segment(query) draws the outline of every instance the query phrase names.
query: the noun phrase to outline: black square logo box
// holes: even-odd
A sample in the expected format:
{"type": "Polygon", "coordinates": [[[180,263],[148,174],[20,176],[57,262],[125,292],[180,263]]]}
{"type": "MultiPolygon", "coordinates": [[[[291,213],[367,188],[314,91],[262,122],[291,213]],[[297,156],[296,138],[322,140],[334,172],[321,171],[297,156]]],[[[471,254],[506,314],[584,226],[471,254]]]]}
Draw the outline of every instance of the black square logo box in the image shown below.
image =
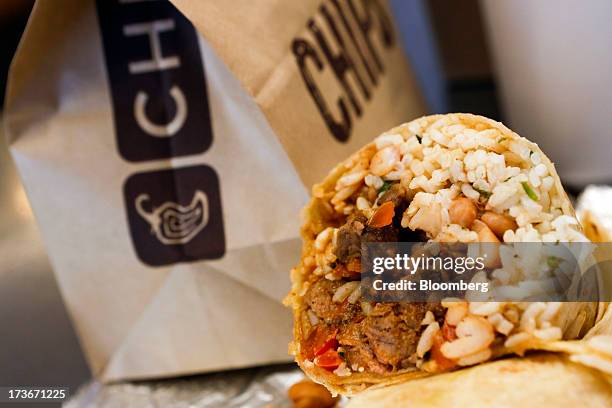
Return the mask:
{"type": "Polygon", "coordinates": [[[141,261],[150,266],[161,266],[179,263],[221,258],[225,253],[226,247],[218,176],[211,167],[203,165],[189,167],[168,169],[134,174],[127,179],[123,191],[131,237],[136,254],[141,261]]]}
{"type": "Polygon", "coordinates": [[[210,147],[213,139],[205,73],[197,33],[189,20],[168,1],[121,2],[116,0],[97,0],[96,5],[113,110],[113,119],[118,150],[124,159],[131,162],[139,162],[198,154],[204,152],[210,147]]]}

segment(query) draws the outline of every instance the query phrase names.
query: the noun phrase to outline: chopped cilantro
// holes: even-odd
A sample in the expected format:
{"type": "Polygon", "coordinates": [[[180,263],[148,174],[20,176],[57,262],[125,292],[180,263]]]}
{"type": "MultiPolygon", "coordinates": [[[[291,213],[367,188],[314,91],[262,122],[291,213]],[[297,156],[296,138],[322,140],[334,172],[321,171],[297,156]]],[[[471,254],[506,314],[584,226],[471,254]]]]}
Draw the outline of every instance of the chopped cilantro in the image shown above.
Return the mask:
{"type": "Polygon", "coordinates": [[[418,135],[416,135],[416,137],[420,145],[422,142],[422,137],[418,135]]]}
{"type": "Polygon", "coordinates": [[[559,265],[562,261],[562,259],[555,256],[549,256],[547,259],[547,264],[551,270],[555,270],[559,265]]]}
{"type": "Polygon", "coordinates": [[[379,194],[386,192],[388,190],[389,190],[392,185],[392,183],[388,181],[385,181],[381,187],[378,191],[378,195],[379,194]]]}
{"type": "Polygon", "coordinates": [[[478,192],[479,194],[487,199],[492,195],[492,193],[488,191],[477,188],[473,186],[474,190],[478,192]]]}
{"type": "Polygon", "coordinates": [[[521,182],[522,185],[524,190],[528,197],[535,201],[538,201],[538,197],[535,192],[531,187],[528,182],[521,182]]]}
{"type": "Polygon", "coordinates": [[[506,137],[500,137],[497,141],[497,143],[499,143],[504,142],[502,141],[509,139],[506,137]]]}
{"type": "Polygon", "coordinates": [[[347,359],[345,357],[345,351],[341,350],[343,351],[338,351],[338,354],[341,359],[343,360],[347,359]]]}

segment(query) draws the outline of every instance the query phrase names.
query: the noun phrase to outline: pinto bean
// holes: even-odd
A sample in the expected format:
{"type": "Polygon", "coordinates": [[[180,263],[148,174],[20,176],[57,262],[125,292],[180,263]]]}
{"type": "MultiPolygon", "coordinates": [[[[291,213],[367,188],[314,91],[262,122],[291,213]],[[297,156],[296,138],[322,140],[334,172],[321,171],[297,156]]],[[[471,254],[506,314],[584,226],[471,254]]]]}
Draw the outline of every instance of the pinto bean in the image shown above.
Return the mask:
{"type": "Polygon", "coordinates": [[[293,408],[326,408],[331,407],[328,405],[322,405],[322,404],[321,400],[317,398],[307,397],[294,401],[294,403],[293,408]]]}
{"type": "Polygon", "coordinates": [[[465,197],[461,197],[454,199],[450,206],[449,211],[450,222],[454,224],[458,224],[465,228],[469,228],[472,223],[476,218],[477,214],[477,209],[473,202],[469,199],[465,197]]]}
{"type": "Polygon", "coordinates": [[[504,233],[508,230],[516,230],[517,226],[516,222],[511,218],[507,216],[495,213],[496,212],[487,211],[482,215],[481,219],[493,232],[498,238],[502,239],[504,233]]]}
{"type": "Polygon", "coordinates": [[[499,243],[500,241],[490,228],[483,222],[479,220],[474,220],[472,224],[472,230],[478,234],[478,238],[479,242],[492,243],[499,243]]]}
{"type": "Polygon", "coordinates": [[[485,258],[484,264],[486,268],[490,268],[493,269],[501,267],[501,258],[499,254],[499,246],[494,244],[500,243],[500,241],[497,237],[485,223],[479,220],[475,220],[470,228],[478,234],[478,240],[480,243],[480,256],[485,258]]]}
{"type": "Polygon", "coordinates": [[[331,393],[323,386],[308,380],[304,380],[292,385],[288,391],[288,396],[294,403],[294,407],[307,408],[328,408],[333,406],[336,402],[337,398],[332,397],[331,393]]]}

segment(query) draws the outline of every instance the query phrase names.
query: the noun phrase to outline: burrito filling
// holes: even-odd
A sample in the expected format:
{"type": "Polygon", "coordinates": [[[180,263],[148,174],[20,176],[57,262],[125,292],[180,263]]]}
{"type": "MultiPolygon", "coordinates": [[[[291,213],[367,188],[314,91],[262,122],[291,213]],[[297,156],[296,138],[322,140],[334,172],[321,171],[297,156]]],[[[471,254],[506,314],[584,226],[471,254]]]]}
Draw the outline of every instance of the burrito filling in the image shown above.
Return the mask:
{"type": "MultiPolygon", "coordinates": [[[[562,339],[563,331],[554,321],[561,304],[550,302],[521,303],[452,301],[437,303],[370,303],[360,297],[361,243],[374,242],[563,242],[587,241],[564,205],[554,179],[538,154],[519,141],[504,138],[498,130],[480,123],[476,124],[450,122],[444,117],[430,125],[426,120],[411,122],[378,137],[373,144],[351,160],[333,189],[315,185],[313,194],[329,212],[329,223],[314,235],[313,255],[303,261],[310,269],[304,294],[306,311],[301,326],[303,337],[299,346],[299,353],[303,361],[328,370],[339,376],[347,376],[354,372],[382,374],[416,368],[432,372],[444,371],[485,361],[493,357],[495,348],[516,346],[533,338],[545,341],[562,339]]],[[[477,279],[494,279],[509,286],[522,277],[508,273],[509,265],[498,254],[488,261],[487,269],[494,272],[477,279]]],[[[555,265],[544,258],[540,267],[554,269],[555,265]]],[[[520,273],[529,273],[533,266],[520,273]]]]}

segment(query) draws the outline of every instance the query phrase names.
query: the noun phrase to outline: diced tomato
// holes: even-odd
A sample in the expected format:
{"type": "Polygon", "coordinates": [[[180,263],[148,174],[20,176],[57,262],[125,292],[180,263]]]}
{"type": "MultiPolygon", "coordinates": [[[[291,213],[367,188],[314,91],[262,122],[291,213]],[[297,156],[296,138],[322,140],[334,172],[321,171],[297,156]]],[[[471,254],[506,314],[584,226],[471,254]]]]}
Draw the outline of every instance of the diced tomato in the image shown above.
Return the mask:
{"type": "Polygon", "coordinates": [[[314,364],[319,367],[332,371],[339,367],[339,366],[343,361],[336,350],[329,349],[324,353],[318,356],[314,360],[314,364]]]}
{"type": "Polygon", "coordinates": [[[441,332],[437,332],[434,338],[434,342],[431,351],[431,356],[432,360],[436,362],[438,371],[446,371],[451,369],[456,366],[456,362],[447,358],[442,354],[441,349],[442,345],[445,341],[441,332]]]}
{"type": "Polygon", "coordinates": [[[446,322],[445,321],[442,327],[442,335],[444,340],[448,341],[452,341],[456,339],[457,337],[455,331],[455,326],[451,326],[446,322]]]}
{"type": "Polygon", "coordinates": [[[325,353],[329,350],[331,349],[335,350],[338,346],[338,342],[335,337],[335,333],[333,337],[329,338],[319,349],[315,351],[315,356],[319,356],[325,353]]]}
{"type": "Polygon", "coordinates": [[[392,223],[395,212],[394,205],[392,201],[387,201],[380,206],[369,221],[368,226],[376,228],[381,228],[388,225],[392,223]]]}
{"type": "Polygon", "coordinates": [[[307,360],[312,360],[316,356],[323,353],[334,345],[335,337],[336,339],[337,329],[333,330],[324,325],[317,325],[304,344],[304,354],[307,360]]]}

